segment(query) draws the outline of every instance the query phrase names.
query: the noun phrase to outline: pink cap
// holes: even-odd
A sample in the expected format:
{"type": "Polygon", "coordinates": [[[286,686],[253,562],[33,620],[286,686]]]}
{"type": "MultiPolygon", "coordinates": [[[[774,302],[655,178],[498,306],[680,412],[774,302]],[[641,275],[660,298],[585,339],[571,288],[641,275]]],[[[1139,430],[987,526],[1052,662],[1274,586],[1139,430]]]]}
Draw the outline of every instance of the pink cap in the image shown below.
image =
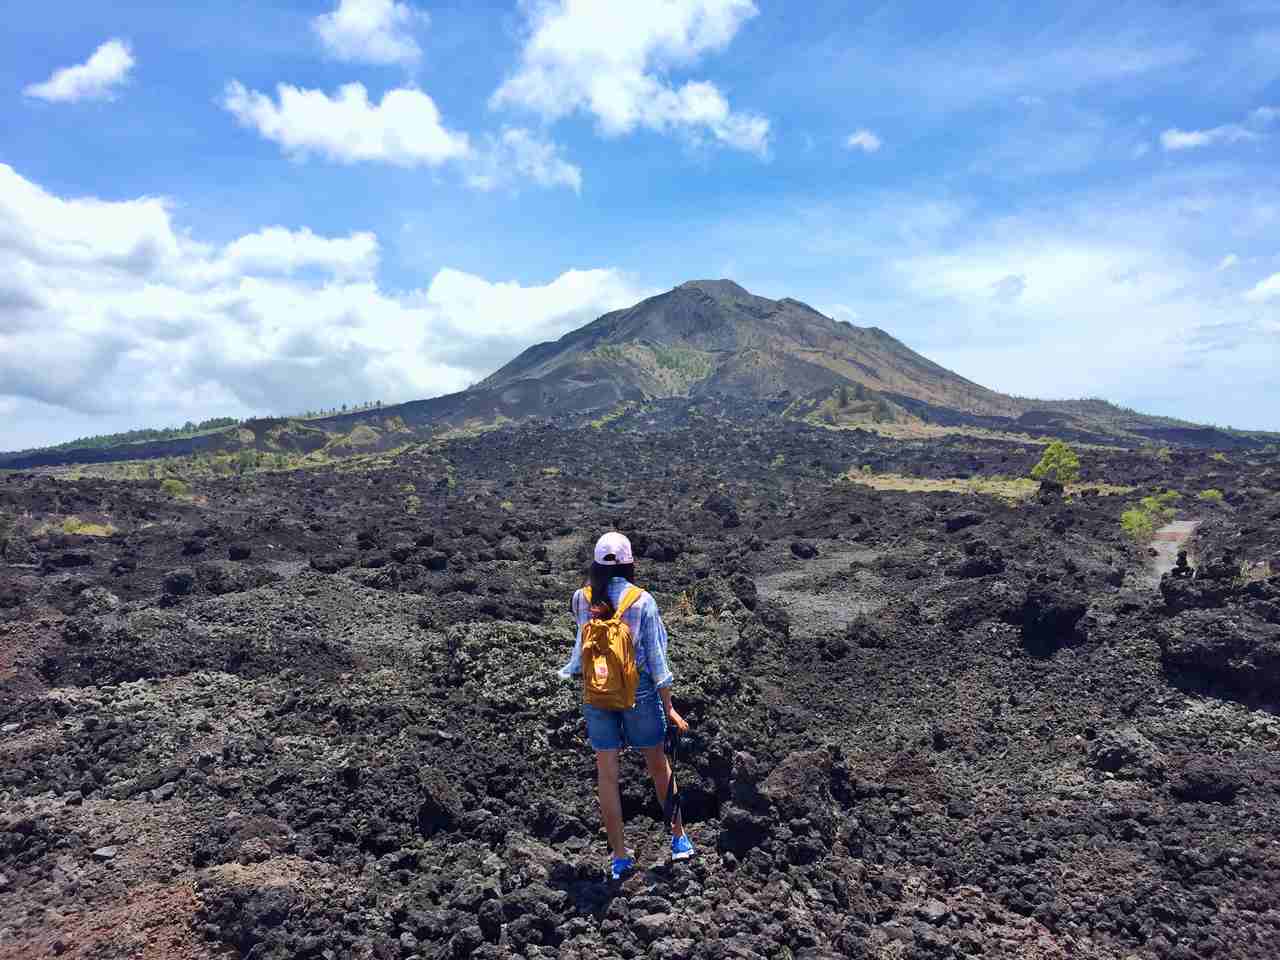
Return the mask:
{"type": "Polygon", "coordinates": [[[600,537],[594,548],[594,560],[597,564],[606,565],[629,564],[634,562],[631,543],[627,537],[617,531],[611,531],[600,537]]]}

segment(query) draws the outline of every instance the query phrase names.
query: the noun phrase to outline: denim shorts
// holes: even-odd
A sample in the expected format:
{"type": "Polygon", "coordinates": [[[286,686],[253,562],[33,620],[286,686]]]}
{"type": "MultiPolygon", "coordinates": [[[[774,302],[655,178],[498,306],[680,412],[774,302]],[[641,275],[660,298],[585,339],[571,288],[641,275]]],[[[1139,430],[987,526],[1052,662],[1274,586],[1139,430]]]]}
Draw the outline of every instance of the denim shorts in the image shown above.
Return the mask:
{"type": "Polygon", "coordinates": [[[643,674],[637,690],[635,707],[625,711],[602,709],[583,702],[582,710],[587,726],[588,737],[594,750],[615,750],[627,745],[637,749],[651,748],[663,743],[666,731],[666,720],[660,697],[651,679],[643,674]]]}

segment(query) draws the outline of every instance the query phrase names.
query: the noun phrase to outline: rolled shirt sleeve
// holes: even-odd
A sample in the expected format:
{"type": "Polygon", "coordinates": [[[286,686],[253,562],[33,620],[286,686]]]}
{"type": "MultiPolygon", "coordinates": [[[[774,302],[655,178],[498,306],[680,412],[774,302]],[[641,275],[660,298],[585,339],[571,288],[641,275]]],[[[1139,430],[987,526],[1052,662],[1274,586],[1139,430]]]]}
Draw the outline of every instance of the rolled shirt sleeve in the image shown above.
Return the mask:
{"type": "Polygon", "coordinates": [[[644,652],[648,671],[653,680],[655,687],[663,687],[671,684],[674,678],[667,659],[668,635],[655,601],[650,596],[641,614],[640,632],[642,638],[641,645],[644,652]]]}
{"type": "Polygon", "coordinates": [[[580,590],[574,594],[571,603],[571,609],[578,622],[574,646],[569,660],[557,672],[557,676],[566,681],[581,672],[582,638],[582,627],[583,623],[580,611],[580,603],[583,598],[580,590]]]}

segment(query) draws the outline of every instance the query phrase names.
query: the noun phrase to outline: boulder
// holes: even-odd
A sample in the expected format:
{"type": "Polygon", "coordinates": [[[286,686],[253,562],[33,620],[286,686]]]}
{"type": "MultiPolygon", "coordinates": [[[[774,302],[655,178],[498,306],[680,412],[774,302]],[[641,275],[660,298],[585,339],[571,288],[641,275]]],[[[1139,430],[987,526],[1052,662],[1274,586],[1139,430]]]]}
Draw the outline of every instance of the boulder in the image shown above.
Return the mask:
{"type": "Polygon", "coordinates": [[[1187,763],[1172,783],[1171,789],[1174,796],[1184,801],[1230,803],[1244,787],[1246,782],[1244,776],[1225,762],[1198,758],[1187,763]]]}
{"type": "Polygon", "coordinates": [[[84,550],[66,550],[55,554],[49,558],[50,565],[56,568],[65,569],[91,565],[93,561],[92,554],[84,550]]]}
{"type": "Polygon", "coordinates": [[[340,553],[333,553],[319,556],[313,556],[310,560],[310,567],[318,572],[332,574],[355,564],[356,558],[350,554],[340,553]]]}
{"type": "Polygon", "coordinates": [[[1093,768],[1104,772],[1125,774],[1155,780],[1163,778],[1165,764],[1155,745],[1135,728],[1129,726],[1102,732],[1088,747],[1087,762],[1093,768]]]}
{"type": "Polygon", "coordinates": [[[702,509],[723,517],[730,515],[736,515],[736,505],[722,493],[714,492],[702,502],[702,509]]]}
{"type": "Polygon", "coordinates": [[[245,591],[281,579],[277,573],[261,568],[247,567],[235,561],[227,560],[213,560],[201,563],[195,568],[196,579],[204,590],[211,594],[218,595],[245,591]]]}
{"type": "Polygon", "coordinates": [[[818,554],[818,548],[812,542],[804,540],[798,540],[791,543],[790,548],[791,552],[795,557],[805,560],[815,558],[818,554]]]}
{"type": "Polygon", "coordinates": [[[1230,581],[1194,579],[1177,576],[1176,571],[1162,576],[1159,587],[1166,608],[1171,612],[1176,613],[1192,609],[1214,609],[1224,607],[1235,592],[1230,581]]]}
{"type": "Polygon", "coordinates": [[[991,547],[983,541],[971,541],[965,548],[966,557],[962,560],[946,569],[947,575],[955,578],[966,579],[992,575],[1003,573],[1005,569],[1005,562],[1000,549],[991,547]]]}
{"type": "Polygon", "coordinates": [[[742,573],[732,575],[728,586],[745,608],[749,610],[754,610],[758,600],[758,593],[756,585],[752,578],[742,573]]]}
{"type": "Polygon", "coordinates": [[[972,511],[964,511],[950,515],[945,520],[945,528],[948,533],[952,533],[983,523],[986,519],[983,514],[972,511]]]}
{"type": "Polygon", "coordinates": [[[1026,594],[1021,611],[1021,636],[1023,646],[1031,653],[1041,656],[1051,655],[1063,646],[1071,645],[1081,639],[1077,631],[1077,627],[1086,610],[1086,602],[1074,593],[1059,587],[1033,587],[1026,594]]]}
{"type": "Polygon", "coordinates": [[[1268,623],[1252,615],[1236,611],[1191,610],[1183,612],[1156,627],[1156,637],[1166,672],[1188,682],[1193,688],[1207,692],[1217,685],[1250,697],[1267,697],[1280,687],[1280,625],[1268,623]]]}
{"type": "Polygon", "coordinates": [[[194,588],[196,581],[195,573],[192,569],[183,567],[172,570],[165,574],[162,581],[162,588],[165,594],[172,596],[185,596],[191,593],[194,588]]]}
{"type": "Polygon", "coordinates": [[[760,788],[760,792],[777,812],[780,819],[791,824],[794,830],[802,823],[801,833],[814,832],[828,846],[835,835],[839,810],[838,798],[847,798],[849,783],[847,769],[837,748],[829,747],[791,753],[772,770],[760,788]]]}

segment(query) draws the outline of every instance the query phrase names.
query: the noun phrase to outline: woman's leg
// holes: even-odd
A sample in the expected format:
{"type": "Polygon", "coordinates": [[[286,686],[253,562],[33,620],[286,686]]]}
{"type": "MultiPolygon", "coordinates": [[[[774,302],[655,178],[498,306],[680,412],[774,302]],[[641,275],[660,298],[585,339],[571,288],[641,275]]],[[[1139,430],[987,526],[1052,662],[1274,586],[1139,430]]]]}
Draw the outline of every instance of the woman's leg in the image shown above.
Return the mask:
{"type": "MultiPolygon", "coordinates": [[[[660,806],[666,801],[668,782],[673,782],[673,774],[663,747],[660,743],[656,747],[646,748],[642,751],[650,775],[654,783],[660,806]]],[[[684,831],[681,817],[678,811],[672,828],[672,836],[677,837],[682,835],[684,831]]]]}
{"type": "Polygon", "coordinates": [[[596,750],[598,777],[598,792],[601,815],[607,834],[613,857],[624,857],[628,854],[625,846],[619,784],[619,749],[596,750]]]}

